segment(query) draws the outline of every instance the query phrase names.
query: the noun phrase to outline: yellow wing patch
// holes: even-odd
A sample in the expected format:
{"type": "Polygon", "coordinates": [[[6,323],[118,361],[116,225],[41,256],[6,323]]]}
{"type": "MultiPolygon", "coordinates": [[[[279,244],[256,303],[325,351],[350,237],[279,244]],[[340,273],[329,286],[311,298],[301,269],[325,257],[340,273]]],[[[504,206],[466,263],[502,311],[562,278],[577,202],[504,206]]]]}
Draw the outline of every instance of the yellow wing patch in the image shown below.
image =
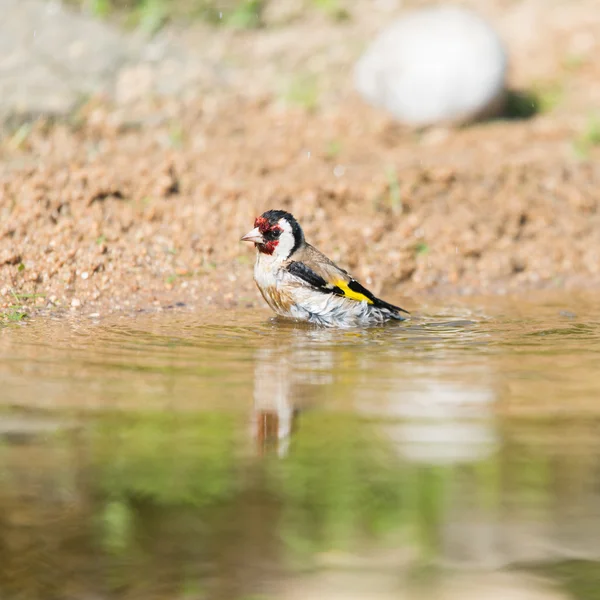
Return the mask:
{"type": "Polygon", "coordinates": [[[336,286],[342,290],[344,294],[344,297],[357,301],[365,301],[369,304],[373,304],[373,301],[368,298],[363,294],[352,290],[349,288],[347,283],[343,280],[338,280],[333,282],[333,285],[336,286]]]}

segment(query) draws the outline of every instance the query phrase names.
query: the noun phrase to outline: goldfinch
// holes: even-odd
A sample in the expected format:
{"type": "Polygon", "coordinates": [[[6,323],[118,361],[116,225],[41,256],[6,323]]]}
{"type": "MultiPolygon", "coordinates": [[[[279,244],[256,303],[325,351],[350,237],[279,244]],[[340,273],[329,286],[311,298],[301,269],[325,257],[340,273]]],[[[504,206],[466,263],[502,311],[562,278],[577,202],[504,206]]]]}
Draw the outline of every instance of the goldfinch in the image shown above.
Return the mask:
{"type": "Polygon", "coordinates": [[[274,312],[281,316],[330,327],[349,327],[379,325],[392,319],[401,321],[406,319],[401,313],[409,312],[378,298],[318,250],[306,242],[302,228],[291,214],[282,210],[269,210],[256,219],[252,230],[242,237],[241,241],[254,243],[258,252],[254,270],[254,279],[264,299],[274,312]]]}

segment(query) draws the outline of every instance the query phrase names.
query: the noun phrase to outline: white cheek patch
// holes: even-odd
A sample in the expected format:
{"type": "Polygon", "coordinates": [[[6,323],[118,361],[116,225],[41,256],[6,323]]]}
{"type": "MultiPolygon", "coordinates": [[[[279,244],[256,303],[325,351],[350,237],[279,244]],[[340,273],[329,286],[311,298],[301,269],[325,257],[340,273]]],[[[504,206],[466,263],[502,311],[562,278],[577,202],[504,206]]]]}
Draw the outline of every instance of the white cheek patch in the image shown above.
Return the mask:
{"type": "Polygon", "coordinates": [[[295,245],[295,238],[291,226],[287,220],[282,218],[278,222],[278,226],[283,229],[274,252],[275,255],[282,260],[286,260],[290,254],[295,245]]]}

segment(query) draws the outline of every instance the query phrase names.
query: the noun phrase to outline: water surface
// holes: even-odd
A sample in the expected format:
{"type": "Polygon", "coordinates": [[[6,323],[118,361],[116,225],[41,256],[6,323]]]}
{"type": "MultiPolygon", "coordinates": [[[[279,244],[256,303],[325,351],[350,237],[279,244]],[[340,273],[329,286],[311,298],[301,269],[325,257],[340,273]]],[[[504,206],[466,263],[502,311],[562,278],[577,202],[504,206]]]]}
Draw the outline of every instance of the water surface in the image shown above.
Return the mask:
{"type": "Polygon", "coordinates": [[[168,598],[203,599],[580,598],[600,598],[600,309],[594,297],[545,298],[527,300],[464,300],[423,307],[410,323],[369,330],[324,330],[270,319],[267,312],[169,312],[80,319],[41,318],[0,329],[0,598],[168,598]]]}

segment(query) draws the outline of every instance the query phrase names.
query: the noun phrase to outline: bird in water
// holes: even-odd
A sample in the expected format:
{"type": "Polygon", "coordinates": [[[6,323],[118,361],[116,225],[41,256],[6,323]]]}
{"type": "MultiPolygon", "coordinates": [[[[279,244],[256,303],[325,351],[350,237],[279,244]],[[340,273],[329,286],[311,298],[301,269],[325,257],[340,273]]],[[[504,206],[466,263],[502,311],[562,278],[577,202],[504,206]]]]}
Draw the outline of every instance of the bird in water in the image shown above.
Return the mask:
{"type": "Polygon", "coordinates": [[[256,219],[252,230],[242,237],[240,241],[253,242],[258,252],[254,270],[254,279],[264,299],[274,312],[281,316],[330,327],[351,327],[380,325],[390,320],[403,321],[408,311],[381,300],[323,254],[305,241],[303,230],[292,214],[282,210],[269,210],[256,219]]]}

